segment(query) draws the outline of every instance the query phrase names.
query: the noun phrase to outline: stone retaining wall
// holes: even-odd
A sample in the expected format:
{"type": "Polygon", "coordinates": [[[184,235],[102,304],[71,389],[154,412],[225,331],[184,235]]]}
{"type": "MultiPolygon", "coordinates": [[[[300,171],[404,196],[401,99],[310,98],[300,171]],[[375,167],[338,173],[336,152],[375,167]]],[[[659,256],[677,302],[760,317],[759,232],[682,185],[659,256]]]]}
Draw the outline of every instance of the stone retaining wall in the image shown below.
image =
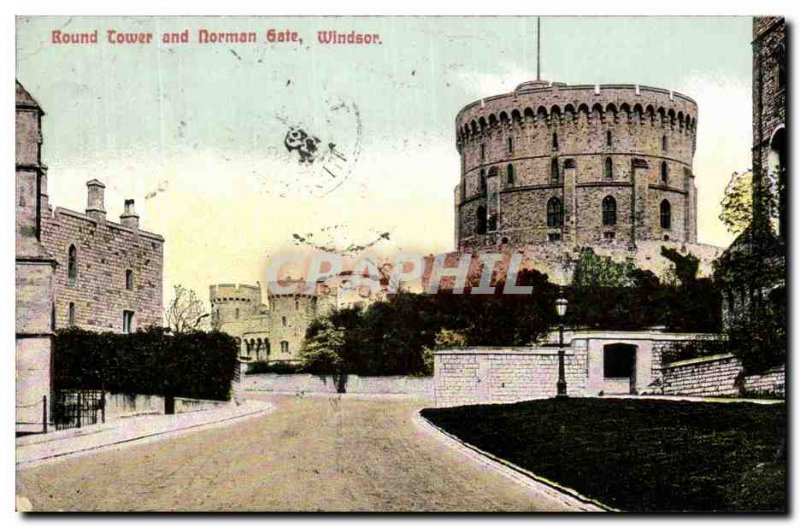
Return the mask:
{"type": "Polygon", "coordinates": [[[243,376],[245,391],[289,394],[333,394],[337,393],[403,395],[427,397],[433,397],[433,381],[432,377],[386,376],[364,377],[356,375],[348,375],[341,378],[336,378],[329,376],[306,374],[249,374],[243,376]]]}
{"type": "MultiPolygon", "coordinates": [[[[528,399],[552,397],[556,394],[558,374],[558,348],[524,348],[488,349],[475,348],[440,351],[435,354],[434,392],[437,406],[452,406],[470,404],[515,402],[528,399]]],[[[567,383],[568,395],[576,396],[585,395],[587,376],[587,351],[585,347],[567,348],[565,355],[565,376],[567,383]]]]}
{"type": "MultiPolygon", "coordinates": [[[[161,396],[136,394],[105,393],[105,421],[140,415],[155,414],[165,414],[165,398],[161,396]]],[[[175,397],[175,414],[207,410],[232,404],[228,401],[219,401],[175,397]]]]}
{"type": "Polygon", "coordinates": [[[774,368],[761,375],[742,376],[742,363],[730,353],[676,362],[664,365],[661,372],[662,386],[662,394],[667,395],[708,396],[726,396],[735,397],[740,396],[767,395],[785,397],[785,366],[774,368]]]}

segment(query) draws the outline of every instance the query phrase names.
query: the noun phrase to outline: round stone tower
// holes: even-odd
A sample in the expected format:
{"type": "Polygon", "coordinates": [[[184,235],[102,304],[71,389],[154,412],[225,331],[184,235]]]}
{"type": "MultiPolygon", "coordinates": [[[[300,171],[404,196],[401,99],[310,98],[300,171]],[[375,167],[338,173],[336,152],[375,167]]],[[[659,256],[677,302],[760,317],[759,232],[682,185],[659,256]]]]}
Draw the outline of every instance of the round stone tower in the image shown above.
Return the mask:
{"type": "Polygon", "coordinates": [[[217,329],[223,324],[250,317],[258,314],[262,303],[260,286],[240,284],[217,284],[210,286],[210,300],[212,311],[212,326],[217,329]]]}
{"type": "Polygon", "coordinates": [[[536,81],[520,84],[513,92],[485,98],[465,106],[456,117],[456,144],[461,160],[461,179],[455,190],[455,238],[459,252],[493,247],[551,246],[555,249],[579,246],[599,246],[635,249],[638,241],[668,240],[680,243],[696,243],[696,193],[692,165],[696,144],[697,105],[692,99],[672,91],[637,85],[575,85],[536,81]]]}

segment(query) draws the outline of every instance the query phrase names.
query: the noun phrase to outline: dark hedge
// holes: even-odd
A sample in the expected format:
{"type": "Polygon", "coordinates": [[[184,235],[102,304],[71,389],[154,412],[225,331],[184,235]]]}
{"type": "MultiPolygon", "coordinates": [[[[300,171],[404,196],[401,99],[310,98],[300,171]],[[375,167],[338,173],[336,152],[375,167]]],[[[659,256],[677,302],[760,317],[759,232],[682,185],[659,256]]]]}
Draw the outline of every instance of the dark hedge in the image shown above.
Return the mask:
{"type": "Polygon", "coordinates": [[[74,328],[57,330],[54,342],[54,389],[101,389],[115,393],[130,393],[221,400],[229,400],[231,384],[236,366],[238,350],[234,338],[219,332],[192,332],[173,335],[167,334],[163,328],[151,328],[131,334],[100,333],[74,328]]]}

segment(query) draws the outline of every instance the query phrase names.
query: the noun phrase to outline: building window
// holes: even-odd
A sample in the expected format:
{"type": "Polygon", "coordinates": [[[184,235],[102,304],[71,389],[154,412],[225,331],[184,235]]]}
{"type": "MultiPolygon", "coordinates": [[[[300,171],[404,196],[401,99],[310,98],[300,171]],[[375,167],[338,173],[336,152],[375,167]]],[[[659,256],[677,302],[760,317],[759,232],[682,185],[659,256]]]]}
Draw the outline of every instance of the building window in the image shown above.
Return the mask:
{"type": "Polygon", "coordinates": [[[76,325],[75,321],[76,315],[75,308],[75,304],[71,301],[68,306],[68,327],[73,327],[76,325]]]}
{"type": "Polygon", "coordinates": [[[126,270],[125,275],[125,286],[127,290],[133,290],[133,271],[131,270],[126,270]]]}
{"type": "Polygon", "coordinates": [[[558,198],[552,197],[547,204],[547,226],[550,228],[557,228],[563,226],[563,209],[562,202],[558,198]]]}
{"type": "Polygon", "coordinates": [[[561,234],[559,233],[548,233],[548,241],[552,242],[556,242],[561,240],[561,234]]]}
{"type": "Polygon", "coordinates": [[[134,312],[126,310],[123,313],[123,333],[130,334],[128,333],[133,333],[134,327],[134,312]]]}
{"type": "Polygon", "coordinates": [[[786,87],[786,52],[785,45],[781,44],[778,49],[777,58],[777,67],[778,89],[783,91],[786,87]]]}
{"type": "Polygon", "coordinates": [[[662,137],[662,152],[667,152],[668,148],[668,142],[667,137],[668,136],[664,135],[662,137]]]}
{"type": "Polygon", "coordinates": [[[485,171],[482,169],[480,173],[479,189],[479,193],[484,195],[487,191],[487,181],[485,171]]]}
{"type": "Polygon", "coordinates": [[[506,182],[507,186],[512,187],[513,187],[515,183],[515,179],[514,168],[512,164],[508,164],[510,165],[507,165],[506,174],[506,182]]]}
{"type": "Polygon", "coordinates": [[[553,158],[551,162],[551,184],[558,184],[560,181],[560,176],[559,163],[557,158],[553,158]]]}
{"type": "Polygon", "coordinates": [[[295,309],[298,310],[299,310],[299,299],[295,299],[295,309]]]}
{"type": "Polygon", "coordinates": [[[485,158],[485,146],[486,145],[482,144],[480,146],[480,156],[481,160],[484,160],[485,158]]]}
{"type": "Polygon", "coordinates": [[[611,196],[607,196],[603,199],[602,206],[602,221],[604,226],[612,226],[616,224],[616,220],[617,206],[615,198],[611,196]]]}
{"type": "Polygon", "coordinates": [[[507,140],[508,152],[509,153],[513,153],[513,140],[510,136],[507,140]]]}
{"type": "Polygon", "coordinates": [[[239,308],[236,308],[235,311],[235,319],[239,319],[240,311],[239,313],[239,308]]]}
{"type": "Polygon", "coordinates": [[[557,133],[553,133],[552,138],[552,150],[554,151],[558,151],[559,149],[558,137],[557,133]]]}
{"type": "Polygon", "coordinates": [[[606,158],[604,166],[604,170],[605,178],[609,180],[613,179],[613,164],[611,158],[606,158]]]}
{"type": "Polygon", "coordinates": [[[487,226],[487,219],[486,208],[482,205],[477,208],[476,213],[476,234],[486,234],[487,226]]]}
{"type": "Polygon", "coordinates": [[[607,131],[606,134],[606,145],[607,147],[611,147],[612,145],[612,133],[611,131],[607,131]]]}
{"type": "Polygon", "coordinates": [[[660,222],[661,228],[666,229],[671,229],[671,206],[668,200],[665,199],[661,202],[660,207],[660,222]]]}
{"type": "Polygon", "coordinates": [[[615,232],[611,231],[609,232],[604,232],[604,239],[607,240],[614,240],[615,238],[615,232]]]}
{"type": "Polygon", "coordinates": [[[664,184],[668,182],[668,166],[666,162],[665,161],[661,163],[661,180],[664,184]]]}
{"type": "Polygon", "coordinates": [[[285,316],[283,316],[282,319],[282,325],[283,327],[287,327],[287,320],[285,316]]]}
{"type": "Polygon", "coordinates": [[[289,345],[288,341],[282,341],[280,342],[281,352],[284,354],[288,354],[289,352],[289,345]]]}
{"type": "Polygon", "coordinates": [[[70,245],[68,252],[68,276],[70,283],[74,283],[77,278],[77,253],[76,249],[74,245],[70,245]]]}

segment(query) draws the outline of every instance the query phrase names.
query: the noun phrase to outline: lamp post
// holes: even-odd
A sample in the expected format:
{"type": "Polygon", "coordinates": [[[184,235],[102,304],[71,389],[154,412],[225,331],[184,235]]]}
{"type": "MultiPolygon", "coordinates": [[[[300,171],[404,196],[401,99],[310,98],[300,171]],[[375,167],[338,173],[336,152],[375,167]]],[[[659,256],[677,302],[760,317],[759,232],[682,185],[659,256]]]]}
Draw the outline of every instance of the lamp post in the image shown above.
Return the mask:
{"type": "Polygon", "coordinates": [[[559,362],[558,367],[558,372],[557,391],[556,398],[567,398],[565,372],[565,354],[563,336],[564,329],[563,318],[567,311],[568,301],[562,296],[556,300],[556,311],[559,318],[559,345],[558,358],[559,362]]]}

